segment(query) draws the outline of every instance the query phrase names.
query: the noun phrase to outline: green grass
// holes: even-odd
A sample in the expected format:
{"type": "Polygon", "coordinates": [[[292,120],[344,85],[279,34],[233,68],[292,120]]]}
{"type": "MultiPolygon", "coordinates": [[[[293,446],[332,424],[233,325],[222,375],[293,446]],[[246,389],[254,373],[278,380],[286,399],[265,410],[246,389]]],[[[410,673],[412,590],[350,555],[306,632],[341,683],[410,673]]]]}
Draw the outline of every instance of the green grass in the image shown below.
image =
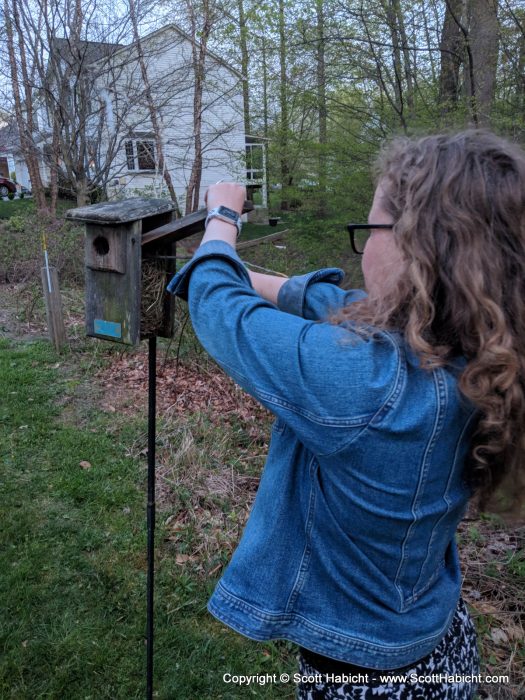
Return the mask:
{"type": "MultiPolygon", "coordinates": [[[[96,408],[96,395],[89,397],[89,384],[77,358],[71,355],[59,361],[47,343],[17,344],[0,339],[0,381],[4,395],[0,412],[0,497],[2,524],[0,539],[0,595],[2,600],[0,682],[1,699],[57,698],[129,699],[144,696],[145,650],[145,469],[143,460],[129,456],[129,445],[145,432],[144,415],[127,421],[96,408]],[[81,469],[80,461],[89,461],[91,468],[81,469]],[[83,386],[82,401],[76,401],[83,386]]],[[[213,620],[204,607],[215,582],[177,564],[172,552],[163,545],[163,526],[160,520],[157,537],[155,689],[159,698],[224,698],[251,697],[251,690],[224,684],[221,674],[293,670],[294,661],[286,644],[259,645],[243,639],[213,620]]],[[[292,686],[257,687],[257,697],[291,697],[292,686]]]]}
{"type": "Polygon", "coordinates": [[[0,199],[0,219],[8,219],[14,215],[18,215],[22,214],[25,215],[34,212],[34,202],[32,199],[24,198],[25,199],[6,200],[0,199]]]}
{"type": "Polygon", "coordinates": [[[285,224],[281,222],[275,226],[272,226],[268,224],[247,223],[243,224],[241,236],[242,236],[241,240],[250,240],[254,239],[284,230],[289,227],[285,224]]]}
{"type": "MultiPolygon", "coordinates": [[[[364,286],[359,257],[352,253],[344,221],[340,218],[320,221],[315,218],[299,214],[283,214],[283,223],[279,226],[290,231],[281,239],[275,243],[286,248],[277,247],[270,242],[261,244],[238,252],[243,260],[289,276],[306,272],[324,267],[340,267],[345,271],[345,277],[342,284],[343,288],[356,288],[364,286]]],[[[247,238],[258,237],[249,230],[247,238]]],[[[244,228],[240,241],[245,238],[244,228]]],[[[274,227],[266,227],[275,231],[274,227]]],[[[260,235],[267,235],[268,231],[260,235]]]]}

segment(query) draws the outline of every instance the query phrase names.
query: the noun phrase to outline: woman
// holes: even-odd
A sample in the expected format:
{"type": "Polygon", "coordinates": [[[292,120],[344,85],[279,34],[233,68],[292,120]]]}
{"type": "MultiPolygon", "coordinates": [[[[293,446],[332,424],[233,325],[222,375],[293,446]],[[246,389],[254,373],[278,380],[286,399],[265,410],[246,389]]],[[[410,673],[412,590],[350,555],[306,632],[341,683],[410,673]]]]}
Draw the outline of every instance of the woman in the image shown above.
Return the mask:
{"type": "Polygon", "coordinates": [[[377,187],[369,216],[370,231],[361,260],[367,292],[338,288],[344,272],[334,267],[287,279],[248,272],[234,250],[236,237],[235,212],[242,212],[245,188],[228,182],[209,188],[206,201],[211,214],[199,250],[170,283],[170,291],[188,301],[194,329],[202,345],[234,380],[276,415],[267,460],[253,508],[241,541],[207,606],[211,613],[237,631],[255,640],[286,638],[301,646],[297,698],[474,698],[479,664],[474,628],[460,595],[461,575],[454,535],[471,496],[476,492],[484,502],[506,473],[519,486],[524,448],[525,386],[525,155],[519,148],[487,132],[469,131],[457,134],[397,140],[380,156],[377,187]],[[381,678],[384,671],[404,674],[406,678],[381,678]]]}

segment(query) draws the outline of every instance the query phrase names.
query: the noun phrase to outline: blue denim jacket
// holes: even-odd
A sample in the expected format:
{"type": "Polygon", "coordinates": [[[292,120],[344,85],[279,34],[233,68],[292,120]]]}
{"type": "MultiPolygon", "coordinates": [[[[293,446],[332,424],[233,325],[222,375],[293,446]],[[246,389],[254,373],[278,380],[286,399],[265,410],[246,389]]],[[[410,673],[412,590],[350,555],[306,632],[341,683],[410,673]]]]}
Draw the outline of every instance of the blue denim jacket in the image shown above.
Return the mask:
{"type": "Polygon", "coordinates": [[[457,375],[461,368],[424,370],[398,333],[380,332],[376,338],[361,339],[349,324],[336,326],[323,321],[329,311],[363,297],[362,290],[344,291],[338,286],[345,272],[333,267],[290,278],[280,289],[276,306],[260,297],[252,287],[246,268],[230,244],[215,240],[204,243],[170,283],[168,290],[188,301],[191,319],[199,341],[225,372],[276,416],[267,458],[251,514],[238,547],[208,603],[209,612],[234,629],[255,640],[285,638],[321,654],[366,667],[388,669],[403,667],[427,655],[439,643],[451,622],[460,593],[461,579],[455,532],[471,494],[461,475],[475,420],[473,407],[457,393],[457,375]]]}

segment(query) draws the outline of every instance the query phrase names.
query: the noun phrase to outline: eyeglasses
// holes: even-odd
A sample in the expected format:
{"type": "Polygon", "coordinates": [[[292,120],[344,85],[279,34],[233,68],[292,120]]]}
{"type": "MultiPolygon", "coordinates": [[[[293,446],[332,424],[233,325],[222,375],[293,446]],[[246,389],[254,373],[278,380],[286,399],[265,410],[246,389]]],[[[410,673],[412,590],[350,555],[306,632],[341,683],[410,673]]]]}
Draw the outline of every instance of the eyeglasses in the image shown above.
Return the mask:
{"type": "Polygon", "coordinates": [[[370,230],[377,229],[383,229],[387,230],[393,228],[393,224],[348,224],[347,226],[350,236],[350,241],[353,252],[359,255],[363,254],[365,245],[368,238],[370,230]]]}

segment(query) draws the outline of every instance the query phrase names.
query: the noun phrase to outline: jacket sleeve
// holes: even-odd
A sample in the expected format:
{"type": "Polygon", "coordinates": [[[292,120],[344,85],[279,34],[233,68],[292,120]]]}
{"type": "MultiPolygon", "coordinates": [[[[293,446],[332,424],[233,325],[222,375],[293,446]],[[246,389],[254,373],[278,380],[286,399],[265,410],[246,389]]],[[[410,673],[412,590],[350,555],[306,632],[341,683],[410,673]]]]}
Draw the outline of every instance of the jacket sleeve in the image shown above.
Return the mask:
{"type": "Polygon", "coordinates": [[[342,290],[339,286],[345,274],[341,268],[325,268],[298,276],[293,276],[282,285],[278,293],[277,302],[278,308],[289,313],[311,320],[325,320],[330,313],[359,299],[366,297],[366,293],[362,290],[342,290]]]}
{"type": "Polygon", "coordinates": [[[260,297],[252,287],[247,271],[232,246],[222,241],[213,240],[201,245],[190,262],[179,271],[169,284],[168,290],[187,301],[194,330],[203,347],[237,383],[291,428],[300,440],[315,454],[326,455],[339,450],[381,409],[392,393],[399,370],[399,360],[392,343],[364,340],[342,326],[320,323],[281,311],[273,304],[260,297]]]}

